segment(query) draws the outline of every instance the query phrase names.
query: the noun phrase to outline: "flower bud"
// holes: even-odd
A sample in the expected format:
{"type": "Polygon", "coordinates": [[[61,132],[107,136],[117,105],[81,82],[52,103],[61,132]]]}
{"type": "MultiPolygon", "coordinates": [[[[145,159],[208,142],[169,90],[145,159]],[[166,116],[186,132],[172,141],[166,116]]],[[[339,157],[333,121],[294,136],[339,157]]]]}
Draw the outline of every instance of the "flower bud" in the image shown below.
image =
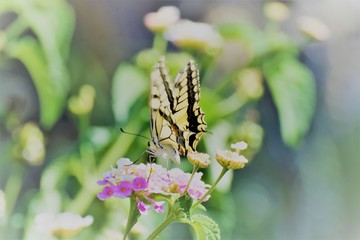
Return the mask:
{"type": "Polygon", "coordinates": [[[285,20],[289,17],[289,9],[284,3],[278,2],[269,2],[264,5],[264,12],[265,16],[269,19],[277,22],[281,22],[285,20]]]}
{"type": "Polygon", "coordinates": [[[190,162],[195,166],[202,168],[207,168],[211,162],[209,158],[211,157],[207,154],[205,153],[193,152],[192,152],[187,154],[187,157],[189,161],[190,162]]]}
{"type": "Polygon", "coordinates": [[[18,134],[20,134],[15,138],[19,138],[19,142],[15,146],[14,150],[17,157],[23,159],[27,162],[32,165],[38,165],[42,164],[45,157],[45,138],[43,133],[35,123],[29,122],[24,125],[20,130],[18,134]]]}
{"type": "Polygon", "coordinates": [[[243,168],[248,161],[243,155],[239,155],[239,153],[230,151],[228,150],[222,150],[218,149],[216,153],[216,159],[221,166],[228,169],[236,169],[243,168]]]}
{"type": "Polygon", "coordinates": [[[240,153],[241,150],[245,150],[248,146],[248,144],[246,142],[242,141],[238,142],[234,144],[231,144],[231,148],[235,149],[236,151],[236,152],[240,153]]]}
{"type": "Polygon", "coordinates": [[[264,90],[261,71],[257,69],[246,69],[244,70],[243,70],[239,73],[237,81],[238,89],[242,95],[243,96],[251,100],[256,100],[260,98],[263,94],[264,90]]]}
{"type": "Polygon", "coordinates": [[[68,103],[68,107],[71,112],[76,115],[84,115],[89,113],[92,111],[96,93],[94,88],[90,85],[85,85],[80,88],[79,94],[70,98],[68,103]]]}

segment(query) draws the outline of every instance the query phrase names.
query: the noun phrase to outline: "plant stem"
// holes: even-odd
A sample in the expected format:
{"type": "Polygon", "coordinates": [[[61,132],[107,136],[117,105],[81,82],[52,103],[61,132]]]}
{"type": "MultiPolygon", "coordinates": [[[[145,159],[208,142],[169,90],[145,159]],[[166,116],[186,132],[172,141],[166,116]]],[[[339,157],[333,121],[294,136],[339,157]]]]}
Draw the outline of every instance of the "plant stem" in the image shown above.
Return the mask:
{"type": "Polygon", "coordinates": [[[77,119],[79,132],[79,138],[83,140],[89,128],[90,124],[89,114],[84,114],[86,115],[79,115],[77,119]]]}
{"type": "Polygon", "coordinates": [[[164,39],[163,34],[162,32],[157,32],[159,33],[155,33],[155,34],[153,42],[153,49],[157,50],[158,51],[162,54],[164,54],[166,52],[167,46],[167,41],[164,39]]]}
{"type": "Polygon", "coordinates": [[[222,170],[222,171],[217,179],[210,189],[209,189],[207,193],[203,195],[203,197],[194,204],[191,208],[191,210],[195,209],[198,205],[202,203],[205,198],[213,191],[218,183],[224,175],[228,170],[228,169],[224,167],[222,170]]]}
{"type": "Polygon", "coordinates": [[[24,170],[25,170],[23,164],[19,163],[15,164],[15,168],[11,171],[12,173],[9,177],[4,190],[4,194],[6,198],[6,204],[7,208],[6,209],[7,219],[10,219],[10,215],[11,216],[17,202],[19,194],[23,184],[24,170]]]}
{"type": "Polygon", "coordinates": [[[172,213],[170,213],[167,217],[161,224],[158,228],[156,228],[153,232],[147,239],[147,240],[151,240],[156,239],[157,236],[169,225],[176,220],[176,218],[174,214],[172,213]]]}
{"type": "Polygon", "coordinates": [[[192,174],[187,185],[185,190],[184,191],[184,195],[186,193],[189,187],[195,173],[198,169],[200,167],[193,165],[193,169],[192,174]]]}

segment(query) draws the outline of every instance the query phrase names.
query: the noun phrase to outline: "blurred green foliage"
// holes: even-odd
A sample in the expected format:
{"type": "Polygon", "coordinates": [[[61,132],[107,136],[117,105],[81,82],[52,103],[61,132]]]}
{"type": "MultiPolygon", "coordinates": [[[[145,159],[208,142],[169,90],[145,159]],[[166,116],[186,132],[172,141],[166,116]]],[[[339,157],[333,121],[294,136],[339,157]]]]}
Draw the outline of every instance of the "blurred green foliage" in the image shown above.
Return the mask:
{"type": "MultiPolygon", "coordinates": [[[[289,147],[297,147],[309,129],[315,107],[315,84],[312,72],[297,58],[302,46],[275,27],[277,23],[268,18],[269,24],[263,29],[246,22],[224,23],[213,26],[225,42],[237,42],[243,46],[247,54],[246,60],[220,76],[216,72],[221,51],[206,51],[194,49],[181,49],[175,52],[167,52],[167,42],[161,33],[155,33],[153,47],[136,53],[132,59],[120,63],[112,76],[111,91],[105,92],[96,86],[81,86],[92,83],[82,76],[80,70],[89,75],[94,70],[80,64],[87,57],[70,51],[75,24],[75,14],[72,8],[65,0],[46,1],[38,0],[25,1],[16,0],[0,2],[0,14],[13,13],[17,16],[0,32],[6,41],[0,50],[1,58],[0,67],[15,71],[11,64],[15,58],[21,62],[31,76],[39,101],[39,119],[35,124],[19,118],[14,125],[9,123],[13,117],[11,110],[1,115],[2,124],[1,135],[6,140],[3,149],[6,156],[0,163],[0,187],[4,194],[0,196],[7,205],[3,217],[0,210],[0,238],[39,239],[40,235],[36,230],[34,217],[41,212],[61,212],[68,211],[84,215],[91,214],[94,218],[94,223],[77,237],[84,239],[105,237],[109,229],[120,231],[127,212],[127,202],[121,200],[101,202],[96,199],[96,194],[99,190],[95,182],[120,157],[126,156],[135,159],[147,148],[146,143],[141,139],[119,133],[118,127],[149,136],[148,89],[150,72],[160,56],[165,55],[172,77],[192,58],[196,60],[201,71],[201,104],[211,133],[204,137],[198,148],[212,155],[216,149],[241,140],[248,142],[249,147],[244,154],[251,160],[261,148],[265,132],[259,122],[260,114],[257,110],[257,105],[268,87],[278,112],[282,139],[289,147]],[[69,142],[55,137],[54,143],[47,143],[59,123],[59,119],[65,116],[74,121],[76,137],[69,142]],[[111,94],[111,111],[106,114],[114,116],[114,123],[99,127],[90,120],[103,113],[102,105],[96,99],[111,94]],[[26,173],[35,168],[37,174],[34,185],[26,190],[26,173]],[[38,150],[35,161],[30,161],[27,149],[38,150]],[[34,147],[34,138],[41,146],[34,147]]],[[[234,196],[225,197],[220,193],[229,192],[233,175],[228,174],[211,200],[215,203],[222,202],[235,203],[234,196]]],[[[229,223],[226,207],[221,211],[213,204],[209,204],[209,212],[217,222],[229,223]]],[[[141,235],[150,232],[157,222],[157,216],[151,215],[139,223],[141,235]]],[[[234,225],[221,225],[223,238],[233,237],[234,225]]],[[[220,170],[214,166],[205,173],[210,183],[220,170]]],[[[96,60],[94,64],[99,75],[105,75],[96,60]]],[[[189,170],[190,166],[184,161],[182,168],[189,170]]],[[[205,233],[195,232],[200,239],[205,233]]],[[[204,218],[200,221],[212,221],[204,218]]],[[[135,228],[134,237],[138,234],[135,228]]]]}
{"type": "Polygon", "coordinates": [[[68,69],[66,65],[68,57],[71,39],[74,28],[74,14],[72,8],[65,2],[60,0],[50,1],[26,1],[17,0],[13,1],[2,1],[0,8],[0,12],[16,12],[17,18],[6,28],[5,33],[7,43],[4,49],[8,57],[19,59],[27,68],[31,76],[38,93],[40,105],[40,123],[46,128],[51,128],[63,113],[69,89],[70,81],[68,69]],[[19,36],[26,30],[31,30],[35,37],[27,36],[19,36]]]}

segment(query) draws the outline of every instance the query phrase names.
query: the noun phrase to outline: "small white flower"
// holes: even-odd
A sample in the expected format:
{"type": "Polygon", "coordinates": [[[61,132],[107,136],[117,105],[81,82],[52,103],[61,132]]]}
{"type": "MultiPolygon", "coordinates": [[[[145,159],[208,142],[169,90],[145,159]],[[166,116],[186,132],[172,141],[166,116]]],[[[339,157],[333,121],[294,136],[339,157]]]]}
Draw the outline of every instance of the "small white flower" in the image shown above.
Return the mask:
{"type": "Polygon", "coordinates": [[[48,233],[53,236],[60,237],[70,237],[74,236],[78,233],[84,228],[92,224],[93,220],[93,216],[88,216],[84,217],[84,218],[77,214],[66,212],[62,213],[44,213],[38,214],[35,218],[35,222],[39,231],[44,233],[48,233]]]}
{"type": "Polygon", "coordinates": [[[176,46],[186,48],[191,48],[199,50],[218,49],[222,47],[223,41],[220,35],[215,31],[211,25],[204,23],[197,22],[193,22],[189,20],[181,20],[175,24],[168,28],[168,29],[165,33],[165,38],[175,44],[176,46]]]}
{"type": "Polygon", "coordinates": [[[264,8],[264,12],[265,16],[274,21],[281,22],[285,20],[289,17],[289,9],[284,3],[280,2],[269,2],[265,4],[264,8]]]}
{"type": "Polygon", "coordinates": [[[315,40],[319,41],[323,41],[329,38],[331,34],[331,33],[327,25],[320,20],[312,17],[306,16],[304,16],[298,19],[298,26],[301,32],[302,32],[309,37],[315,40]]]}
{"type": "Polygon", "coordinates": [[[120,158],[117,162],[118,169],[119,168],[125,167],[127,166],[131,166],[133,163],[130,159],[126,158],[120,158]]]}
{"type": "Polygon", "coordinates": [[[210,156],[208,154],[204,153],[195,152],[191,152],[187,154],[187,157],[190,162],[196,166],[201,167],[199,168],[204,168],[208,167],[211,162],[210,160],[210,156]]]}
{"type": "Polygon", "coordinates": [[[236,150],[240,152],[241,150],[245,150],[248,146],[248,144],[246,142],[242,141],[238,142],[233,144],[231,144],[231,148],[236,150]]]}
{"type": "Polygon", "coordinates": [[[243,168],[248,161],[243,155],[239,155],[239,153],[238,152],[234,152],[227,150],[222,150],[218,149],[216,152],[216,159],[220,165],[226,168],[230,169],[234,169],[243,168]]]}
{"type": "Polygon", "coordinates": [[[180,19],[180,12],[178,8],[173,6],[165,6],[160,8],[157,12],[151,12],[145,15],[144,19],[144,23],[146,27],[150,30],[154,32],[161,32],[165,30],[170,26],[172,25],[180,19]]]}

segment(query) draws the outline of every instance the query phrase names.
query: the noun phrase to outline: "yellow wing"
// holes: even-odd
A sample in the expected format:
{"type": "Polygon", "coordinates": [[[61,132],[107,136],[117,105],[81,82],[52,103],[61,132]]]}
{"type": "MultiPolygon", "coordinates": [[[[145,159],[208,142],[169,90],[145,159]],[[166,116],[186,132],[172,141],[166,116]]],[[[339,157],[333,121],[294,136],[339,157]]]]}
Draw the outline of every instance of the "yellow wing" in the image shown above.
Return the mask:
{"type": "Polygon", "coordinates": [[[182,137],[183,144],[185,148],[185,151],[196,151],[196,147],[200,139],[205,132],[206,134],[206,130],[207,125],[204,119],[205,114],[201,109],[199,104],[200,100],[200,82],[199,71],[194,61],[190,60],[186,67],[179,72],[174,81],[174,94],[175,96],[174,107],[172,110],[173,117],[175,120],[177,126],[180,130],[182,137]]]}
{"type": "Polygon", "coordinates": [[[176,163],[180,163],[180,158],[178,150],[179,149],[179,145],[177,141],[178,133],[173,122],[171,109],[174,103],[173,88],[173,84],[170,80],[169,74],[165,64],[164,58],[162,56],[151,74],[150,95],[149,99],[150,115],[150,128],[152,140],[149,143],[149,152],[154,156],[172,160],[176,163]]]}

